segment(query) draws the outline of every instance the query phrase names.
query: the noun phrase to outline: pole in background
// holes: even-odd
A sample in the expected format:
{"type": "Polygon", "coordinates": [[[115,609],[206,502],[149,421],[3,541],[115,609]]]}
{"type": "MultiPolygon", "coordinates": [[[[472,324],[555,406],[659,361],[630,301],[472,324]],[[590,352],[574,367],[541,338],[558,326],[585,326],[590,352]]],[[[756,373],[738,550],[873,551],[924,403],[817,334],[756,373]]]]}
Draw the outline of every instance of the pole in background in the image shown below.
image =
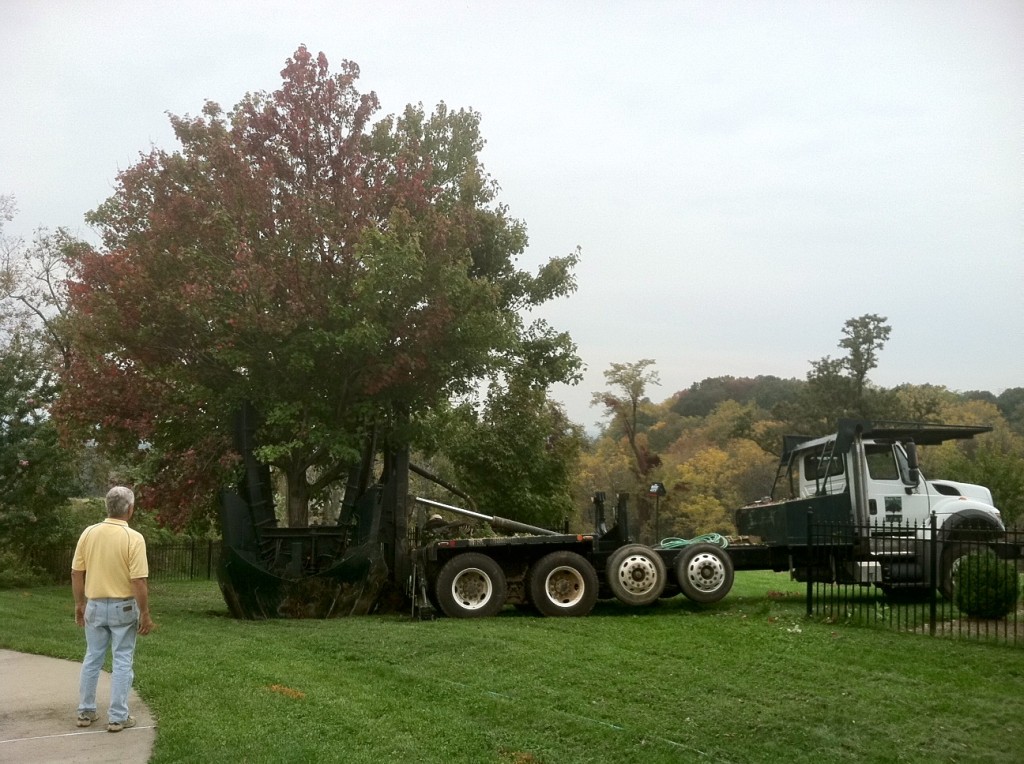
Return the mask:
{"type": "Polygon", "coordinates": [[[650,485],[647,493],[655,498],[655,544],[660,543],[660,527],[659,504],[660,498],[668,494],[665,487],[661,482],[657,482],[650,485]]]}

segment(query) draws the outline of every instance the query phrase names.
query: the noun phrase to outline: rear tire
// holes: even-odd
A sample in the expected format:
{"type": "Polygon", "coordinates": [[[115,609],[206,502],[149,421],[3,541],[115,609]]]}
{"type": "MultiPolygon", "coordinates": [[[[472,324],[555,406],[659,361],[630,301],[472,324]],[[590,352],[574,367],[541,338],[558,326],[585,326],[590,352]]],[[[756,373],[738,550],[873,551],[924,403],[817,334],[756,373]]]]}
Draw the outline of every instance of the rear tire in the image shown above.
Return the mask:
{"type": "Polygon", "coordinates": [[[667,571],[665,564],[660,555],[650,548],[639,544],[631,544],[616,550],[608,560],[606,572],[609,588],[616,599],[625,604],[635,606],[649,605],[657,601],[666,585],[667,571]]]}
{"type": "Polygon", "coordinates": [[[507,582],[501,567],[491,558],[479,553],[463,553],[449,560],[438,573],[434,590],[436,599],[441,609],[447,616],[455,618],[481,618],[495,615],[503,608],[507,597],[507,582]]]}
{"type": "Polygon", "coordinates": [[[532,604],[541,615],[552,617],[586,616],[595,605],[598,597],[598,578],[593,566],[581,555],[567,551],[555,551],[543,557],[531,568],[529,576],[529,594],[532,604]]]}
{"type": "Polygon", "coordinates": [[[699,543],[685,548],[678,556],[675,566],[676,577],[683,594],[692,601],[705,604],[717,602],[726,596],[731,589],[734,579],[734,570],[731,559],[721,546],[708,543],[699,543]]]}

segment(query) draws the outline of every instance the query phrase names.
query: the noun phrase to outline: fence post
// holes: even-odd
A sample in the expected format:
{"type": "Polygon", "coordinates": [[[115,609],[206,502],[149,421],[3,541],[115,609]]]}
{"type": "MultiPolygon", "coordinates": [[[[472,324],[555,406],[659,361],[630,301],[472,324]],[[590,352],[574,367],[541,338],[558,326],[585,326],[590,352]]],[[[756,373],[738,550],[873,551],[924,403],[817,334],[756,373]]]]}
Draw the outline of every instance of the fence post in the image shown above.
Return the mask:
{"type": "Polygon", "coordinates": [[[929,529],[930,533],[929,542],[929,578],[931,586],[930,595],[930,615],[929,632],[931,636],[935,636],[937,624],[938,573],[937,545],[937,519],[936,514],[932,512],[929,519],[929,529]]]}
{"type": "Polygon", "coordinates": [[[813,533],[812,529],[813,511],[808,509],[807,516],[807,576],[806,599],[806,614],[809,618],[813,616],[813,592],[814,576],[813,571],[814,567],[813,552],[813,533]]]}
{"type": "Polygon", "coordinates": [[[213,543],[212,539],[207,539],[207,575],[206,577],[208,581],[212,579],[212,553],[213,543]]]}
{"type": "Polygon", "coordinates": [[[196,541],[195,537],[190,537],[190,548],[189,571],[189,579],[190,581],[195,579],[196,557],[196,541]]]}

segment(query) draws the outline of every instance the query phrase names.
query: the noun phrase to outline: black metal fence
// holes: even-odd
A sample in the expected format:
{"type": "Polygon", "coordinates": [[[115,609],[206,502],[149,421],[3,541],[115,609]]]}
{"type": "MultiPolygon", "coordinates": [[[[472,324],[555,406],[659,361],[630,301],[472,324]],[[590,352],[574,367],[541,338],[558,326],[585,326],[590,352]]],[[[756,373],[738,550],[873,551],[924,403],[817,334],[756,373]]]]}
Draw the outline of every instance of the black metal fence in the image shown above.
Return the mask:
{"type": "Polygon", "coordinates": [[[1024,530],[997,533],[982,529],[937,529],[935,518],[924,526],[889,524],[867,526],[819,524],[809,515],[807,556],[802,570],[807,582],[806,604],[808,616],[830,623],[868,625],[933,636],[998,642],[1024,648],[1024,579],[1024,530]]]}
{"type": "MultiPolygon", "coordinates": [[[[147,544],[147,556],[149,567],[149,581],[211,580],[216,578],[221,549],[221,540],[187,538],[182,540],[168,543],[147,544]]],[[[33,567],[51,577],[55,583],[69,582],[74,545],[38,549],[31,559],[33,567]]]]}

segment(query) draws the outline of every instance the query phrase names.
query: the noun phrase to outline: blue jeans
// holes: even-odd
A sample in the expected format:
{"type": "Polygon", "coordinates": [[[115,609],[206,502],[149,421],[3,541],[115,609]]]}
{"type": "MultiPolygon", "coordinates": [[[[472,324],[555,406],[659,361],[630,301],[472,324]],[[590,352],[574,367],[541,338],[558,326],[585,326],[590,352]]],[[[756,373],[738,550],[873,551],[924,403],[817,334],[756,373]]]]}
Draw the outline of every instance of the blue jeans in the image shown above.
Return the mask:
{"type": "Polygon", "coordinates": [[[112,654],[112,674],[108,718],[109,722],[123,722],[128,716],[128,696],[133,680],[133,660],[137,634],[138,618],[138,608],[134,598],[122,599],[99,598],[87,602],[84,616],[87,651],[82,667],[80,685],[79,713],[96,712],[96,692],[98,680],[109,647],[112,654]]]}

